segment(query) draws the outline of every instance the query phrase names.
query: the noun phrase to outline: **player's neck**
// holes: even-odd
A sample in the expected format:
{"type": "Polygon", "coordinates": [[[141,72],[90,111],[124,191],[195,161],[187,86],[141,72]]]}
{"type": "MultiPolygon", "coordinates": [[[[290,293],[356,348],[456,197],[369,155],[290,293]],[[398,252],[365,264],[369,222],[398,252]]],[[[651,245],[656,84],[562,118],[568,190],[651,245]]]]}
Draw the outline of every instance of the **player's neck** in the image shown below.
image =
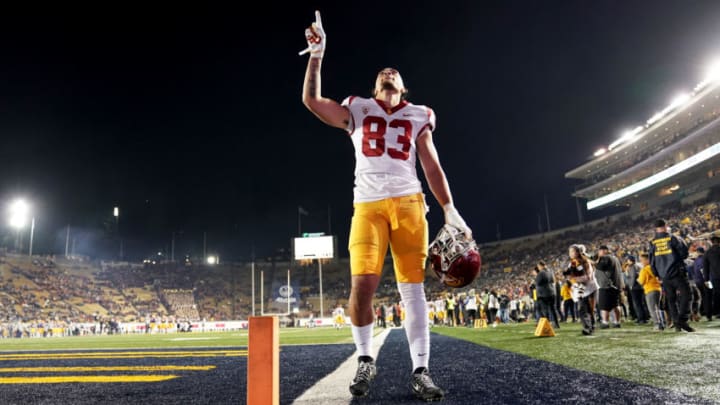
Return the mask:
{"type": "Polygon", "coordinates": [[[377,94],[376,99],[382,101],[388,108],[393,108],[400,104],[402,101],[401,93],[396,91],[382,91],[377,94]]]}

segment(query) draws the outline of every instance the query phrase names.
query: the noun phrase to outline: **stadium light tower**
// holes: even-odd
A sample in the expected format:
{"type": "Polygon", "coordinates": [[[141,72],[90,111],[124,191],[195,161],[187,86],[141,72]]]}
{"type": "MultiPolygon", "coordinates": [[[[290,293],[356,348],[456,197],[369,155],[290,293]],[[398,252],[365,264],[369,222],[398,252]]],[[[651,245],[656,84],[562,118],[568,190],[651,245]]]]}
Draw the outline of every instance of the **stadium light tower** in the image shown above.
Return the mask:
{"type": "MultiPolygon", "coordinates": [[[[20,235],[22,228],[24,228],[30,215],[30,207],[24,199],[17,199],[12,202],[9,207],[9,225],[17,230],[16,247],[20,245],[20,235]]],[[[29,256],[32,256],[34,233],[35,219],[32,215],[31,220],[30,242],[29,247],[29,256]]]]}
{"type": "Polygon", "coordinates": [[[123,242],[120,234],[119,221],[119,208],[120,207],[116,206],[113,209],[113,216],[115,220],[116,229],[115,229],[119,243],[119,260],[123,261],[123,242]]]}

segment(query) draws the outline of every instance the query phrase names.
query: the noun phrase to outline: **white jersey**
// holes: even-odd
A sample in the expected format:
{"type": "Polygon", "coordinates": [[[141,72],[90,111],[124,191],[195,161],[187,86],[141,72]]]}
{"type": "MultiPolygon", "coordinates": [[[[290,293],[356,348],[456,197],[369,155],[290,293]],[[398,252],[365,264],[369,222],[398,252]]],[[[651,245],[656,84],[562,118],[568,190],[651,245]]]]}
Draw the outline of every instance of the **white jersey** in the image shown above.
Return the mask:
{"type": "Polygon", "coordinates": [[[345,99],[341,104],[350,111],[351,119],[348,128],[355,150],[356,167],[355,174],[354,202],[370,202],[392,197],[398,197],[422,192],[422,186],[418,178],[416,168],[416,138],[427,128],[434,131],[436,119],[434,112],[430,108],[403,101],[392,109],[388,109],[383,102],[378,100],[351,96],[345,99]]]}
{"type": "Polygon", "coordinates": [[[469,295],[466,304],[466,309],[469,310],[476,310],[478,309],[477,305],[477,301],[476,296],[472,295],[469,295]]]}
{"type": "Polygon", "coordinates": [[[435,307],[437,312],[444,311],[445,311],[445,302],[443,299],[439,299],[434,301],[435,307]]]}

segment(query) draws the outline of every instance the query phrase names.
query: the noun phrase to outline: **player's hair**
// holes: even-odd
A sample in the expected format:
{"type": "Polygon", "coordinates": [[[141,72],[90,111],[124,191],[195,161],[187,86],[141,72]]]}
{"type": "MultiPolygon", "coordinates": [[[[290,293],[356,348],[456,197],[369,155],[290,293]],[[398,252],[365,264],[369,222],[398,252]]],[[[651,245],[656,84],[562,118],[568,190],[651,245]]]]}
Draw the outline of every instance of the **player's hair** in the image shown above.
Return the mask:
{"type": "Polygon", "coordinates": [[[578,254],[579,257],[582,257],[587,258],[587,251],[585,246],[581,244],[574,244],[570,246],[570,250],[571,249],[575,250],[578,254]]]}
{"type": "Polygon", "coordinates": [[[589,263],[587,254],[584,245],[580,244],[574,244],[569,247],[574,250],[578,253],[578,257],[575,259],[579,264],[583,266],[583,270],[587,275],[588,269],[588,265],[589,263]]]}

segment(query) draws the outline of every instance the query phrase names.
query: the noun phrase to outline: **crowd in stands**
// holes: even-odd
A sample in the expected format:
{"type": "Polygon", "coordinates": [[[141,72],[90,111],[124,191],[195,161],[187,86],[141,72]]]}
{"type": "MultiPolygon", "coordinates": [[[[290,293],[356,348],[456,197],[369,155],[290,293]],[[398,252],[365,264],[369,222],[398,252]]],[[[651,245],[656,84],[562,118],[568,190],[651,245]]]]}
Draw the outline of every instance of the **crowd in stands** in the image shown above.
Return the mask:
{"type": "Polygon", "coordinates": [[[165,289],[163,292],[163,296],[166,307],[170,308],[170,310],[177,318],[195,320],[200,319],[192,290],[165,289]]]}
{"type": "Polygon", "coordinates": [[[720,230],[720,210],[717,203],[712,202],[684,208],[676,206],[660,212],[640,216],[633,219],[625,217],[615,221],[605,221],[577,230],[566,232],[558,236],[546,239],[519,241],[483,251],[483,269],[476,283],[477,287],[516,297],[527,293],[531,278],[530,271],[541,259],[558,275],[567,268],[569,263],[568,248],[574,244],[584,244],[589,252],[595,252],[600,245],[608,245],[616,257],[622,258],[629,254],[637,257],[642,252],[647,252],[649,241],[654,234],[653,219],[658,216],[665,218],[669,225],[691,244],[708,246],[708,240],[693,240],[694,236],[700,235],[720,230]]]}
{"type": "Polygon", "coordinates": [[[27,319],[76,319],[82,316],[77,304],[96,304],[107,307],[112,310],[117,308],[116,302],[104,296],[101,284],[93,283],[89,278],[72,276],[62,269],[58,268],[51,259],[35,259],[31,261],[20,261],[8,262],[3,265],[9,267],[10,272],[3,272],[0,276],[0,292],[2,305],[0,309],[0,319],[20,317],[27,319]],[[70,304],[71,299],[75,301],[76,305],[70,304]]]}
{"type": "MultiPolygon", "coordinates": [[[[82,262],[64,258],[16,256],[0,252],[0,336],[47,336],[58,334],[110,333],[115,329],[121,331],[123,322],[141,322],[149,318],[165,319],[168,324],[191,321],[245,319],[252,313],[251,267],[249,263],[221,266],[189,266],[174,264],[145,265],[126,263],[82,262]],[[73,326],[87,323],[98,324],[94,330],[82,330],[73,326]]],[[[461,290],[449,290],[429,272],[426,287],[434,321],[440,324],[465,324],[468,319],[474,321],[483,313],[490,322],[518,322],[532,318],[534,313],[531,291],[534,279],[531,271],[539,261],[544,261],[560,281],[569,262],[568,246],[583,243],[592,254],[601,245],[607,245],[616,257],[639,256],[647,247],[653,232],[652,222],[658,216],[665,218],[673,231],[688,241],[693,251],[698,247],[707,247],[707,234],[720,229],[720,208],[711,200],[689,206],[675,205],[656,212],[603,220],[546,237],[541,235],[481,247],[483,266],[480,276],[471,286],[461,290]],[[470,296],[478,303],[475,317],[461,315],[470,296]],[[457,307],[449,308],[448,293],[452,294],[457,307]]],[[[319,295],[317,263],[298,264],[263,262],[255,265],[256,307],[260,305],[259,274],[264,273],[266,310],[274,298],[268,286],[286,284],[288,267],[292,267],[293,285],[300,285],[299,317],[319,316],[319,295]]],[[[324,312],[327,317],[336,305],[348,302],[350,278],[347,259],[339,259],[323,263],[324,312]]],[[[402,313],[391,261],[387,260],[376,296],[378,312],[385,312],[383,319],[401,319],[402,313]]]]}
{"type": "MultiPolygon", "coordinates": [[[[665,218],[673,233],[684,239],[690,248],[691,258],[710,247],[709,236],[713,234],[720,235],[720,206],[712,201],[686,207],[676,206],[667,207],[663,210],[634,218],[624,217],[618,220],[607,220],[549,238],[529,238],[511,243],[500,244],[483,250],[483,270],[472,287],[478,289],[476,298],[489,323],[520,322],[535,318],[535,301],[532,296],[535,278],[532,271],[539,262],[546,263],[558,282],[558,293],[566,277],[562,273],[569,265],[568,248],[574,244],[584,244],[592,256],[602,244],[608,246],[611,254],[621,259],[631,258],[638,261],[642,253],[646,253],[655,230],[653,223],[656,217],[665,218]]],[[[428,287],[431,296],[430,309],[435,315],[435,323],[450,325],[465,324],[466,319],[464,305],[468,296],[467,291],[456,291],[449,294],[437,283],[429,282],[428,287]]],[[[623,303],[624,317],[635,316],[626,310],[633,306],[625,295],[623,303]]],[[[563,309],[559,298],[558,305],[562,318],[577,315],[572,311],[563,309]]],[[[628,277],[626,264],[624,277],[628,277]]],[[[696,308],[695,319],[699,318],[696,308]]]]}

